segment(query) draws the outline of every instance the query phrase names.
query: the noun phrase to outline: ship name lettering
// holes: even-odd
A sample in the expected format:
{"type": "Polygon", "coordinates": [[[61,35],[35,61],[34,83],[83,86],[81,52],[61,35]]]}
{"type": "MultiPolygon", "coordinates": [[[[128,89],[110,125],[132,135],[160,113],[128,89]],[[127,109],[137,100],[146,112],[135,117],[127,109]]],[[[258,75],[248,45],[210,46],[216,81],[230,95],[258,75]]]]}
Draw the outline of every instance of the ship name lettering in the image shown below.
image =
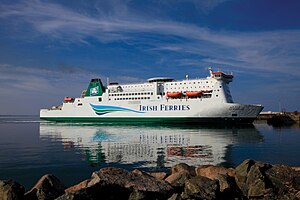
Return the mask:
{"type": "Polygon", "coordinates": [[[140,105],[140,111],[157,111],[158,110],[158,106],[146,106],[140,105]]]}
{"type": "Polygon", "coordinates": [[[163,111],[181,111],[190,110],[190,106],[188,105],[169,105],[161,104],[160,106],[160,110],[163,111]]]}
{"type": "Polygon", "coordinates": [[[160,104],[159,106],[155,105],[150,105],[152,106],[148,105],[140,105],[140,109],[138,110],[143,111],[183,111],[190,110],[190,105],[170,105],[160,104]]]}
{"type": "Polygon", "coordinates": [[[230,105],[229,110],[244,110],[244,107],[240,106],[231,106],[230,105]]]}

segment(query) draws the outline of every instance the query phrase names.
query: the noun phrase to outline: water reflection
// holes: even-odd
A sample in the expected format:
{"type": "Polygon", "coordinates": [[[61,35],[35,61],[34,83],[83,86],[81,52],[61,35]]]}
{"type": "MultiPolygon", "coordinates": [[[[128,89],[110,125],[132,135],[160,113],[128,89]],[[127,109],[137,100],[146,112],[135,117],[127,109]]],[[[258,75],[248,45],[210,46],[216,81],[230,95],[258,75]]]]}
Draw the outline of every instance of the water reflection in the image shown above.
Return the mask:
{"type": "Polygon", "coordinates": [[[162,126],[122,126],[116,125],[112,126],[96,125],[70,124],[40,123],[40,139],[49,139],[61,142],[63,146],[64,151],[75,149],[93,166],[100,165],[104,163],[133,164],[137,167],[142,168],[160,168],[169,167],[175,164],[183,162],[190,165],[217,164],[224,163],[231,145],[242,143],[257,143],[262,142],[263,138],[255,127],[239,128],[209,128],[185,126],[178,127],[162,126]]]}

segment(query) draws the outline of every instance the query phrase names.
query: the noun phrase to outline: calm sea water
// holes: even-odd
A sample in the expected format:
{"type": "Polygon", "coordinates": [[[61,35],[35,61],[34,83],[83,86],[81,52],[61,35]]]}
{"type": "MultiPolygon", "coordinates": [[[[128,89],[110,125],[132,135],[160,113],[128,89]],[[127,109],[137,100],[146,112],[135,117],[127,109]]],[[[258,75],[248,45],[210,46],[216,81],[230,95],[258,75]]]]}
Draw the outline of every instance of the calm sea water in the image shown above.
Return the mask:
{"type": "Polygon", "coordinates": [[[129,170],[137,168],[147,171],[161,171],[168,170],[170,166],[182,162],[195,166],[206,164],[211,164],[235,167],[245,159],[249,158],[264,161],[272,164],[281,163],[300,167],[299,145],[300,141],[300,126],[275,128],[266,124],[255,124],[249,127],[231,128],[221,128],[189,126],[148,126],[144,125],[134,126],[95,124],[77,124],[41,122],[37,116],[0,116],[0,179],[13,179],[24,185],[27,190],[31,188],[42,175],[49,173],[56,175],[62,182],[69,186],[90,177],[91,173],[103,167],[111,166],[124,168],[129,170]]]}

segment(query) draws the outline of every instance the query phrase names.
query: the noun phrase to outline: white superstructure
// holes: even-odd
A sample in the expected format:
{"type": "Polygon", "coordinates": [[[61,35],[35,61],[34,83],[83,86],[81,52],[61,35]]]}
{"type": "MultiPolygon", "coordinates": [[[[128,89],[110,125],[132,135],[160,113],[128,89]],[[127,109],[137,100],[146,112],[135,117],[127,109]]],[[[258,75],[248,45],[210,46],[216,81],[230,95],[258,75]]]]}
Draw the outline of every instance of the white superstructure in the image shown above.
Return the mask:
{"type": "Polygon", "coordinates": [[[41,119],[56,121],[78,121],[123,122],[127,123],[136,122],[183,123],[214,123],[218,122],[231,123],[252,123],[263,108],[261,105],[246,105],[234,103],[228,85],[233,80],[233,75],[220,72],[214,72],[210,69],[210,77],[199,79],[188,79],[179,81],[166,77],[149,78],[147,83],[135,84],[124,84],[112,83],[104,87],[100,79],[92,79],[87,90],[83,92],[80,98],[72,98],[66,97],[62,106],[54,107],[50,109],[41,109],[40,114],[41,119]]]}

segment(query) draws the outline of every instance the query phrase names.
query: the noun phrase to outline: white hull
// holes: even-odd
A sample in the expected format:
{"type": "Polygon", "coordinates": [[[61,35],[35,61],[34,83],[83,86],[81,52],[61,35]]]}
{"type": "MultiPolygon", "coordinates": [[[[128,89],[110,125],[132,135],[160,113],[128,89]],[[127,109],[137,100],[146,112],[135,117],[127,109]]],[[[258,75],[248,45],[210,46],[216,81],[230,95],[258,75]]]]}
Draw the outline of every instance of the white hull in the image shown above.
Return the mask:
{"type": "Polygon", "coordinates": [[[253,121],[261,111],[262,107],[258,105],[244,105],[232,103],[228,103],[212,104],[208,101],[199,101],[197,98],[192,100],[183,100],[152,102],[136,102],[136,104],[129,104],[125,102],[117,105],[113,104],[94,104],[89,102],[85,103],[82,107],[78,108],[75,107],[71,104],[67,106],[65,104],[62,110],[54,110],[42,109],[40,112],[41,119],[60,121],[107,121],[105,122],[124,121],[139,120],[144,121],[161,120],[165,120],[165,122],[175,120],[189,119],[193,122],[209,122],[213,120],[225,120],[246,123],[253,121]],[[116,106],[121,110],[113,111],[103,114],[99,113],[93,109],[92,105],[97,106],[116,106]]]}

